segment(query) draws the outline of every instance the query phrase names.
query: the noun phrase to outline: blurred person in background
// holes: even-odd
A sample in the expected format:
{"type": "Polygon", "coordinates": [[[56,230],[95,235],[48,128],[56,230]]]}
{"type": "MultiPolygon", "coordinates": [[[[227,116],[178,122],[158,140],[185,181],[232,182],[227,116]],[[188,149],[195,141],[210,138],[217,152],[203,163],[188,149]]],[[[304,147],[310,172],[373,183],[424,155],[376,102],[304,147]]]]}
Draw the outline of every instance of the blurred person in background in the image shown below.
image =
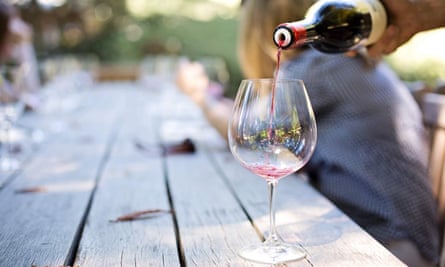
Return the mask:
{"type": "MultiPolygon", "coordinates": [[[[371,67],[361,55],[354,57],[337,54],[323,54],[307,47],[283,51],[279,78],[295,78],[304,80],[316,116],[318,131],[318,143],[312,158],[304,169],[313,185],[345,213],[410,267],[424,267],[435,266],[439,260],[439,230],[437,208],[433,195],[427,169],[428,151],[427,136],[421,120],[421,111],[408,90],[391,69],[382,62],[371,67]]],[[[277,49],[272,40],[273,29],[280,23],[302,19],[307,9],[315,0],[246,0],[242,8],[241,21],[239,30],[238,49],[241,68],[246,78],[262,78],[273,77],[276,64],[277,49]]],[[[210,81],[202,65],[192,62],[182,64],[177,70],[176,85],[199,106],[210,123],[227,139],[227,129],[233,101],[220,95],[211,94],[214,83],[210,81]]]]}
{"type": "Polygon", "coordinates": [[[39,104],[39,100],[37,96],[37,93],[40,88],[40,81],[36,56],[32,41],[33,30],[27,23],[23,21],[15,8],[3,0],[0,0],[0,62],[3,72],[8,71],[8,68],[16,67],[20,68],[20,81],[23,99],[29,108],[36,108],[39,104]]]}

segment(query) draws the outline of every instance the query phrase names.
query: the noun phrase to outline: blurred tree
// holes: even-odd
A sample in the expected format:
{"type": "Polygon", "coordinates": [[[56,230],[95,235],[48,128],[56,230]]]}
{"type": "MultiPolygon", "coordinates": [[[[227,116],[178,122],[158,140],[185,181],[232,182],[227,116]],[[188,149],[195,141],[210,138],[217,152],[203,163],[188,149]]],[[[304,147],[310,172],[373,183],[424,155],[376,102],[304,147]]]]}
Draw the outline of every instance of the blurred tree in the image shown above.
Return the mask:
{"type": "Polygon", "coordinates": [[[237,11],[240,0],[154,0],[150,1],[142,0],[41,0],[9,0],[15,1],[24,19],[32,25],[35,33],[34,40],[38,56],[40,60],[62,54],[95,54],[102,62],[131,61],[138,63],[148,54],[180,54],[194,59],[205,56],[214,56],[223,58],[227,63],[232,80],[237,83],[240,77],[235,48],[236,43],[237,11]]]}
{"type": "MultiPolygon", "coordinates": [[[[232,85],[236,85],[241,78],[236,53],[237,12],[240,0],[51,0],[7,0],[17,5],[24,19],[34,27],[36,52],[40,60],[60,54],[94,54],[102,61],[127,61],[140,62],[144,56],[151,54],[181,54],[193,59],[205,56],[214,56],[224,58],[229,68],[232,85]]],[[[415,52],[411,50],[407,53],[401,53],[404,49],[386,58],[402,79],[413,80],[427,80],[434,81],[438,78],[445,79],[443,70],[445,65],[443,58],[436,55],[443,55],[441,46],[433,48],[416,48],[415,52]],[[434,56],[427,62],[422,51],[431,52],[434,56]]],[[[443,30],[441,40],[427,42],[431,44],[443,44],[443,30]]],[[[422,41],[423,47],[426,42],[422,41]]]]}

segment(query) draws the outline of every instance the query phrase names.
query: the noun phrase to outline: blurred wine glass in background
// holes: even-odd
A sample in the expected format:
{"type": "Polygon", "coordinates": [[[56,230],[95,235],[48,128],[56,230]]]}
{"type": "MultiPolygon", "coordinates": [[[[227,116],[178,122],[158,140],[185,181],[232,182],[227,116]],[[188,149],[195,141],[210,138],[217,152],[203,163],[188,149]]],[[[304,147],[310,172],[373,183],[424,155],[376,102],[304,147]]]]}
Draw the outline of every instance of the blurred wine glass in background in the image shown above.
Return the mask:
{"type": "Polygon", "coordinates": [[[0,140],[1,144],[0,167],[0,172],[11,172],[16,170],[20,167],[20,162],[15,155],[16,150],[13,141],[13,130],[18,119],[23,113],[25,104],[22,100],[23,92],[23,86],[24,74],[22,65],[12,64],[6,64],[1,67],[0,78],[0,140]]]}

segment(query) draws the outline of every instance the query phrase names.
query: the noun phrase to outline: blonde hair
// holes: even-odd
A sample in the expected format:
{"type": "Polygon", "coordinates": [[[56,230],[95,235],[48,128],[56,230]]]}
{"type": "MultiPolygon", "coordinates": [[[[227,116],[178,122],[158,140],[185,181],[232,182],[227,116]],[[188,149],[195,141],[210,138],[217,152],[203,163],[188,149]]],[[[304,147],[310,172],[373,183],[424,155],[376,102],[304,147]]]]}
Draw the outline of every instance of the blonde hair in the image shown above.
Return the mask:
{"type": "MultiPolygon", "coordinates": [[[[242,8],[238,40],[238,54],[242,72],[246,78],[263,78],[272,77],[276,64],[276,60],[277,48],[273,42],[272,38],[274,29],[281,23],[299,20],[303,19],[306,12],[310,5],[317,0],[247,0],[242,8]]],[[[302,50],[298,49],[284,50],[281,57],[283,61],[296,56],[302,50]]]]}

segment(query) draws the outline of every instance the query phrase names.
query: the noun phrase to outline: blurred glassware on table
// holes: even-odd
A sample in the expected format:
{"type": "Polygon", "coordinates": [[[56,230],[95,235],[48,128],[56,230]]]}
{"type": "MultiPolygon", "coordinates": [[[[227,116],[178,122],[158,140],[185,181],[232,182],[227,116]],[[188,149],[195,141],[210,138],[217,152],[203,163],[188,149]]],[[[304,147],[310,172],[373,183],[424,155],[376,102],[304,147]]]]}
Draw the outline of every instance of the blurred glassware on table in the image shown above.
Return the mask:
{"type": "Polygon", "coordinates": [[[68,73],[78,72],[79,71],[94,72],[98,69],[100,64],[99,60],[97,56],[93,54],[83,54],[79,55],[67,54],[63,54],[61,55],[53,56],[42,59],[40,65],[39,69],[41,73],[42,77],[43,83],[48,83],[54,79],[58,76],[64,75],[68,73]]]}
{"type": "Polygon", "coordinates": [[[20,161],[15,157],[14,152],[18,151],[15,147],[13,141],[15,140],[12,138],[16,128],[16,122],[23,113],[25,105],[22,98],[24,91],[24,76],[23,65],[6,64],[1,67],[0,84],[0,140],[1,144],[0,171],[3,172],[10,172],[18,169],[20,165],[20,161]]]}
{"type": "Polygon", "coordinates": [[[224,88],[228,85],[230,77],[230,76],[226,62],[222,58],[218,57],[201,57],[196,60],[196,61],[202,64],[210,80],[214,81],[222,85],[222,88],[224,88]]]}
{"type": "Polygon", "coordinates": [[[220,84],[222,89],[228,84],[230,77],[227,65],[224,59],[216,56],[200,57],[196,59],[192,60],[184,56],[168,55],[159,55],[148,55],[141,61],[140,68],[140,79],[150,88],[156,90],[156,83],[162,82],[159,80],[174,81],[177,70],[181,65],[182,63],[191,61],[198,62],[202,65],[210,79],[220,84]]]}
{"type": "Polygon", "coordinates": [[[158,55],[149,55],[145,56],[141,62],[140,67],[140,72],[144,74],[149,75],[161,76],[165,78],[172,78],[178,65],[182,60],[186,60],[186,58],[181,56],[172,55],[164,54],[158,55]]]}
{"type": "Polygon", "coordinates": [[[83,70],[74,70],[69,72],[59,74],[46,83],[41,91],[42,105],[37,111],[42,115],[46,117],[49,124],[44,126],[46,131],[50,133],[59,133],[64,131],[69,127],[63,117],[82,107],[81,97],[83,93],[88,90],[94,82],[91,72],[83,70]]]}

